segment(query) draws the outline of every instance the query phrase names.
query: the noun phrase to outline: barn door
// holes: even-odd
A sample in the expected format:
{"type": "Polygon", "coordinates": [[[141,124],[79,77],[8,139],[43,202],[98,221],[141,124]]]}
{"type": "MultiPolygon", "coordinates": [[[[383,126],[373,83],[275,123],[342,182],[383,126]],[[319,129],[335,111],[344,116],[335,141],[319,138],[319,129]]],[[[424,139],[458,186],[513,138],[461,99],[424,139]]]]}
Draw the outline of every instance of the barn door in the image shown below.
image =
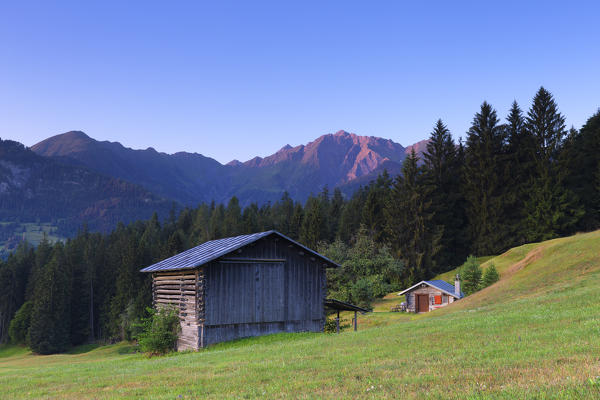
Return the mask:
{"type": "Polygon", "coordinates": [[[284,320],[285,281],[284,276],[285,269],[283,262],[222,262],[207,269],[206,302],[206,325],[220,325],[280,321],[284,320]]]}

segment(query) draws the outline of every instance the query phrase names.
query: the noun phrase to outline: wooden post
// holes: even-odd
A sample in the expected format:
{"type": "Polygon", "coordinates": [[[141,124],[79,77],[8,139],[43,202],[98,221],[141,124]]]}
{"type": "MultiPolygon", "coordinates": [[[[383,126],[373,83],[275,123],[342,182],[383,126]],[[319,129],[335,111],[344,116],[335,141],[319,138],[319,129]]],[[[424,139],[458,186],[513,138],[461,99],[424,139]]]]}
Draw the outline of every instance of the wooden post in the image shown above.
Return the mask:
{"type": "Polygon", "coordinates": [[[354,331],[357,331],[357,311],[354,311],[354,331]]]}
{"type": "Polygon", "coordinates": [[[337,312],[336,324],[336,328],[338,335],[340,332],[340,324],[339,309],[337,312]]]}

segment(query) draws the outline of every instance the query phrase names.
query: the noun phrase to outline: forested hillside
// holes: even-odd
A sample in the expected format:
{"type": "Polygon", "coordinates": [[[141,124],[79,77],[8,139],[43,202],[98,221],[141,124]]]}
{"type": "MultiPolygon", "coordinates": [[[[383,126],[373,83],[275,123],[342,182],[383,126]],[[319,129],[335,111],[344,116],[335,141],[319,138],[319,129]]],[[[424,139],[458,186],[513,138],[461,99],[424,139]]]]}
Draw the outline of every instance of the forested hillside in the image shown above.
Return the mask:
{"type": "Polygon", "coordinates": [[[552,95],[541,87],[526,114],[514,103],[504,123],[490,104],[484,102],[474,117],[465,142],[457,145],[442,120],[435,123],[421,164],[413,151],[404,162],[401,175],[393,177],[385,173],[346,199],[339,189],[314,194],[303,204],[285,195],[278,202],[242,207],[235,196],[226,204],[205,204],[185,210],[161,223],[157,217],[118,227],[108,235],[83,231],[74,239],[51,246],[44,242],[35,250],[24,244],[0,266],[0,337],[6,341],[10,330],[14,340],[28,343],[34,351],[42,353],[61,351],[71,345],[97,339],[129,338],[135,329],[133,325],[150,301],[150,277],[138,272],[140,268],[210,239],[272,229],[277,230],[344,263],[344,267],[328,274],[329,289],[344,300],[360,302],[388,289],[393,290],[448,270],[462,263],[468,254],[483,255],[497,254],[513,246],[600,227],[600,111],[591,117],[580,131],[567,129],[552,95]]]}

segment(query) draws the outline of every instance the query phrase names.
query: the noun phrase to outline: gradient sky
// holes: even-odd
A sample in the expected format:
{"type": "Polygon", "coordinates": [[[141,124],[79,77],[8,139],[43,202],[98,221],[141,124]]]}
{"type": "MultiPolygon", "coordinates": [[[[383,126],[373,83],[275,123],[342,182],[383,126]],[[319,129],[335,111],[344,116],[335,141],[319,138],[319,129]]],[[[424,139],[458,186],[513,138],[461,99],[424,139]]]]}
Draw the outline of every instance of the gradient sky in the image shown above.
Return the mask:
{"type": "Polygon", "coordinates": [[[71,130],[83,130],[95,139],[117,141],[134,148],[152,147],[169,153],[179,151],[198,152],[224,162],[271,154],[286,144],[298,145],[341,129],[364,135],[382,136],[405,145],[427,138],[437,117],[445,120],[455,137],[463,136],[483,99],[491,102],[503,118],[514,98],[526,109],[541,84],[553,93],[569,124],[579,128],[600,106],[600,7],[597,2],[514,2],[502,1],[452,2],[353,1],[194,2],[177,1],[57,2],[7,1],[0,3],[0,137],[20,141],[29,146],[49,136],[71,130]]]}

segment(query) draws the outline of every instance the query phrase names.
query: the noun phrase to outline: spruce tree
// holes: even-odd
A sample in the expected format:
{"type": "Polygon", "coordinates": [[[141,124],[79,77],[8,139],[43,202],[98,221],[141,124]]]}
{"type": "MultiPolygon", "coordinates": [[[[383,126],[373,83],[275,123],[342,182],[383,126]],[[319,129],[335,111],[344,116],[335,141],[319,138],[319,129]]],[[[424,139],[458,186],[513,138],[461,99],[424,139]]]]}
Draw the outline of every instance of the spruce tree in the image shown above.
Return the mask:
{"type": "Polygon", "coordinates": [[[527,228],[525,223],[526,215],[525,205],[530,195],[530,189],[534,176],[534,170],[535,164],[532,155],[535,148],[535,142],[533,137],[525,127],[525,119],[518,104],[515,100],[511,106],[505,127],[507,140],[505,169],[504,169],[506,185],[503,198],[504,214],[507,242],[508,247],[524,243],[527,239],[527,228]]]}
{"type": "Polygon", "coordinates": [[[300,203],[296,203],[294,206],[294,211],[292,216],[292,220],[290,226],[290,237],[295,240],[299,240],[304,219],[304,209],[300,203]]]}
{"type": "Polygon", "coordinates": [[[39,354],[49,354],[64,351],[69,345],[71,316],[70,312],[71,296],[71,277],[64,252],[64,246],[59,242],[54,248],[50,262],[44,267],[40,277],[35,286],[29,333],[29,341],[32,351],[39,354]]]}
{"type": "Polygon", "coordinates": [[[577,229],[587,231],[600,228],[600,191],[598,187],[598,172],[600,168],[600,110],[588,119],[579,132],[572,128],[563,147],[559,160],[561,169],[567,172],[565,184],[578,198],[586,216],[580,220],[577,229]]]}
{"type": "Polygon", "coordinates": [[[462,289],[466,295],[470,295],[481,288],[482,271],[479,263],[474,256],[469,256],[463,267],[461,269],[461,275],[463,283],[462,285],[462,289]]]}
{"type": "Polygon", "coordinates": [[[490,264],[486,269],[483,275],[482,282],[482,287],[487,287],[498,281],[500,278],[500,276],[494,264],[490,262],[490,264]]]}
{"type": "Polygon", "coordinates": [[[464,185],[464,195],[467,202],[467,214],[469,225],[469,233],[472,243],[472,251],[476,254],[481,255],[496,254],[507,247],[505,230],[503,226],[503,198],[505,186],[504,177],[504,151],[505,139],[503,130],[499,123],[496,111],[485,101],[481,106],[480,112],[476,113],[468,133],[465,154],[464,185]]]}
{"type": "Polygon", "coordinates": [[[404,276],[405,284],[411,284],[430,277],[435,269],[434,261],[439,250],[439,244],[442,232],[434,225],[432,220],[434,215],[431,209],[431,202],[427,188],[422,179],[422,169],[418,165],[418,159],[413,149],[410,154],[404,161],[401,174],[396,178],[385,211],[387,222],[387,230],[392,248],[405,265],[404,276]]]}
{"type": "Polygon", "coordinates": [[[330,204],[329,219],[330,227],[330,231],[328,241],[332,243],[335,239],[339,230],[340,222],[344,204],[344,199],[341,191],[339,188],[335,188],[333,196],[330,204]]]}
{"type": "Polygon", "coordinates": [[[371,182],[367,189],[367,193],[365,202],[363,206],[361,219],[362,223],[367,229],[370,235],[372,235],[377,242],[386,241],[385,222],[384,209],[389,198],[391,190],[392,181],[386,169],[384,171],[375,181],[371,182]]]}
{"type": "Polygon", "coordinates": [[[369,190],[369,188],[361,187],[356,190],[350,199],[344,204],[340,220],[340,224],[337,235],[339,239],[346,243],[350,243],[353,239],[353,238],[360,228],[364,206],[369,190]]]}
{"type": "Polygon", "coordinates": [[[327,237],[327,229],[325,225],[325,217],[322,203],[319,197],[310,196],[306,203],[304,216],[301,228],[300,241],[309,248],[316,248],[317,244],[327,237]]]}
{"type": "Polygon", "coordinates": [[[550,239],[568,230],[577,223],[582,214],[574,194],[563,185],[567,172],[561,169],[557,160],[566,134],[565,119],[560,113],[553,97],[548,91],[541,87],[536,94],[526,120],[526,128],[535,140],[535,147],[533,155],[535,162],[535,178],[530,189],[530,197],[526,204],[526,216],[528,240],[535,241],[550,239]]]}
{"type": "Polygon", "coordinates": [[[440,119],[436,123],[428,141],[426,150],[423,155],[425,172],[424,177],[425,184],[429,186],[430,198],[432,202],[432,209],[434,213],[433,222],[443,232],[440,243],[440,250],[438,254],[436,263],[438,268],[435,272],[443,272],[462,262],[468,251],[464,247],[461,239],[464,234],[463,202],[461,190],[461,164],[457,153],[457,149],[450,132],[440,119]]]}
{"type": "Polygon", "coordinates": [[[228,237],[240,235],[243,229],[242,226],[242,213],[238,198],[233,196],[230,200],[225,211],[223,225],[224,236],[228,237]]]}

